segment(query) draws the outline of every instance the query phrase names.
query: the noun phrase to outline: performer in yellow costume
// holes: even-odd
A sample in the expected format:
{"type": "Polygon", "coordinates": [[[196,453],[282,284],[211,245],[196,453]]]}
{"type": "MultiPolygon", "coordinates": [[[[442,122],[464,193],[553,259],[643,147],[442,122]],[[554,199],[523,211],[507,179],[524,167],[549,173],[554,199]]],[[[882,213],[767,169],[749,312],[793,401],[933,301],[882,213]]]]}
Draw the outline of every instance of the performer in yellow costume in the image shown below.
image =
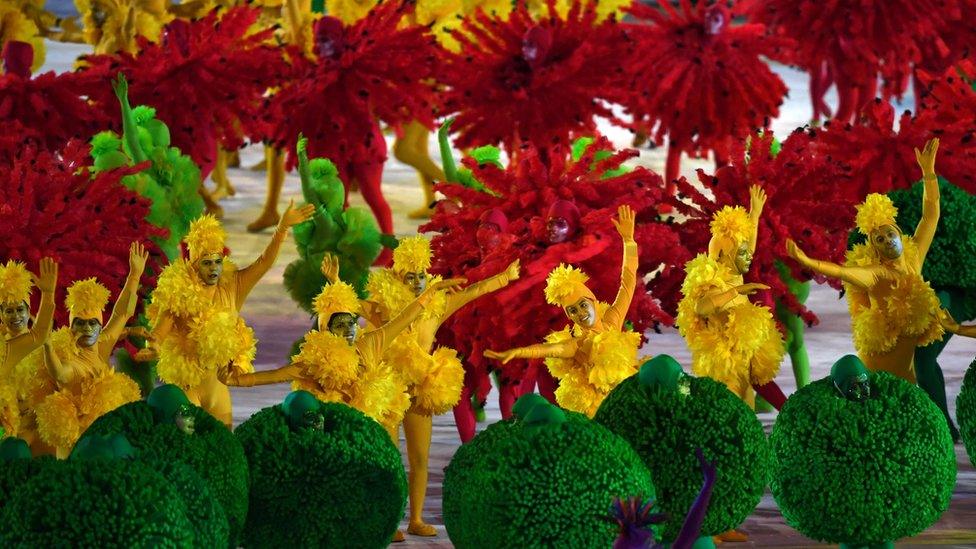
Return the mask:
{"type": "Polygon", "coordinates": [[[902,235],[896,223],[897,210],[887,195],[871,194],[857,209],[856,223],[859,231],[867,237],[867,243],[857,245],[849,251],[844,266],[809,258],[793,241],[787,241],[787,252],[803,267],[843,281],[852,320],[853,342],[860,358],[871,371],[886,371],[915,384],[914,355],[916,347],[923,347],[943,337],[942,314],[939,299],[921,275],[923,265],[937,228],[940,214],[940,197],[937,177],[934,169],[939,140],[934,138],[925,145],[924,151],[914,150],[922,172],[924,185],[922,215],[913,236],[902,235]]]}
{"type": "Polygon", "coordinates": [[[117,52],[136,53],[138,46],[135,38],[140,35],[154,42],[159,39],[163,26],[173,18],[167,11],[168,4],[167,0],[75,0],[75,6],[82,17],[85,41],[94,46],[93,54],[112,54],[117,52]]]}
{"type": "Polygon", "coordinates": [[[629,206],[623,205],[618,210],[618,218],[614,223],[623,241],[623,248],[620,286],[613,303],[609,306],[600,302],[585,284],[589,277],[577,269],[566,265],[561,265],[552,271],[547,279],[546,298],[550,304],[562,307],[573,324],[571,328],[550,334],[546,343],[502,351],[486,351],[483,356],[505,362],[518,358],[545,358],[549,371],[561,382],[555,394],[557,402],[561,407],[593,417],[606,395],[622,381],[637,372],[637,352],[640,342],[640,335],[624,328],[625,318],[630,306],[637,283],[638,247],[634,240],[635,214],[629,206]]]}
{"type": "MultiPolygon", "coordinates": [[[[755,390],[772,382],[776,375],[785,352],[785,345],[769,308],[750,302],[747,296],[769,287],[758,283],[744,283],[743,277],[749,270],[755,249],[759,221],[766,199],[765,193],[757,186],[750,188],[751,202],[749,212],[741,207],[725,207],[716,213],[711,223],[711,236],[707,254],[700,254],[688,263],[676,320],[680,333],[686,340],[692,355],[694,375],[710,377],[724,384],[751,407],[755,405],[755,390]]],[[[774,398],[770,403],[781,406],[785,398],[774,398]]]]}
{"type": "MultiPolygon", "coordinates": [[[[420,536],[436,536],[436,529],[423,521],[422,515],[428,480],[428,463],[432,432],[432,417],[450,411],[459,401],[464,379],[464,371],[456,352],[446,347],[433,348],[436,334],[441,324],[457,311],[475,299],[504,287],[519,277],[520,264],[516,259],[504,272],[453,293],[435,292],[429,304],[415,321],[393,341],[385,355],[386,362],[397,365],[397,371],[411,398],[411,405],[403,420],[409,466],[409,484],[410,506],[408,533],[420,536]]],[[[366,288],[371,297],[363,304],[368,325],[381,326],[400,313],[431,284],[435,284],[441,280],[428,274],[431,263],[430,242],[421,235],[401,240],[394,252],[392,268],[375,271],[370,275],[366,288]]],[[[333,260],[326,276],[330,281],[338,278],[338,265],[333,260]]],[[[392,431],[393,440],[398,440],[398,425],[392,431]]],[[[398,532],[396,539],[402,539],[402,533],[398,532]]]]}
{"type": "Polygon", "coordinates": [[[138,400],[141,396],[138,386],[128,376],[114,371],[109,362],[117,343],[125,332],[125,325],[135,311],[138,300],[137,289],[149,255],[140,243],[132,243],[129,256],[129,272],[108,321],[104,322],[103,313],[110,296],[109,290],[92,278],[75,282],[68,288],[66,302],[69,313],[69,327],[55,331],[44,344],[43,363],[47,373],[54,382],[54,391],[41,401],[36,408],[37,431],[42,442],[54,448],[58,458],[66,458],[79,437],[95,419],[121,405],[138,400]]]}
{"type": "Polygon", "coordinates": [[[40,9],[38,13],[46,13],[43,9],[43,1],[39,7],[29,0],[20,0],[24,4],[19,6],[17,1],[11,2],[5,1],[0,3],[0,53],[1,55],[8,42],[15,41],[30,43],[34,53],[31,69],[34,73],[43,65],[45,58],[45,48],[43,32],[32,18],[28,16],[28,10],[40,9]]]}
{"type": "Polygon", "coordinates": [[[33,413],[19,402],[16,377],[16,368],[22,360],[41,348],[51,332],[55,305],[54,296],[57,283],[58,266],[51,258],[44,258],[40,264],[40,276],[36,277],[27,270],[24,264],[12,260],[0,266],[0,423],[8,436],[17,436],[28,440],[28,445],[34,439],[33,413]],[[41,294],[37,316],[31,326],[30,320],[30,296],[35,280],[41,294]]]}
{"type": "Polygon", "coordinates": [[[314,209],[310,204],[295,210],[293,201],[282,217],[268,247],[250,266],[239,270],[225,255],[225,231],[213,216],[204,215],[193,222],[185,239],[190,259],[176,261],[167,266],[160,275],[147,312],[152,326],[152,338],[155,351],[137,354],[137,360],[145,360],[159,353],[158,374],[164,382],[176,385],[185,391],[189,399],[229,427],[233,424],[230,392],[223,380],[230,374],[251,372],[255,349],[253,332],[238,314],[251,291],[273,265],[290,228],[308,219],[314,209]]]}

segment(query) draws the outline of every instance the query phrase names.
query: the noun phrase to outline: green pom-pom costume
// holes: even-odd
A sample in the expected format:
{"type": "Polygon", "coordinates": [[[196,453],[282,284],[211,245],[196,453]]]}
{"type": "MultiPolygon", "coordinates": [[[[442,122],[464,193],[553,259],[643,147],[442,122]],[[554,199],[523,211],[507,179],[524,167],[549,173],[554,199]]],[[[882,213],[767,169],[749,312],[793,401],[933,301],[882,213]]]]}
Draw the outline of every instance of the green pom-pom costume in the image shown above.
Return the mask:
{"type": "Polygon", "coordinates": [[[241,443],[224,425],[201,409],[190,404],[181,390],[174,385],[163,385],[152,392],[146,402],[136,402],[125,405],[97,419],[86,431],[86,435],[124,434],[142,459],[177,462],[188,466],[207,483],[210,492],[221,507],[229,527],[229,541],[235,547],[240,539],[247,513],[249,482],[247,463],[241,443]],[[187,413],[192,420],[192,433],[188,434],[182,413],[187,413]]]}
{"type": "Polygon", "coordinates": [[[234,431],[243,445],[250,465],[251,479],[250,506],[244,540],[246,547],[330,547],[385,548],[390,542],[404,513],[407,497],[406,476],[399,452],[382,426],[360,412],[343,404],[318,402],[318,413],[307,398],[290,396],[286,404],[262,409],[234,431]]]}
{"type": "Polygon", "coordinates": [[[443,499],[445,525],[452,542],[457,548],[563,547],[586,548],[611,546],[617,534],[617,526],[605,519],[614,497],[655,497],[648,470],[627,443],[581,414],[560,410],[543,399],[522,396],[513,408],[516,418],[496,423],[459,448],[445,472],[443,499]]]}
{"type": "Polygon", "coordinates": [[[750,407],[720,383],[708,378],[698,378],[684,374],[679,364],[671,357],[659,356],[643,364],[640,371],[617,386],[602,403],[593,419],[629,442],[650,470],[658,492],[658,506],[670,516],[663,529],[663,540],[669,542],[677,537],[685,517],[698,495],[702,484],[701,470],[695,455],[696,448],[700,448],[717,469],[717,478],[701,531],[702,538],[698,546],[711,545],[710,536],[721,534],[738,526],[757,506],[767,485],[771,463],[771,453],[761,424],[750,407]]]}
{"type": "Polygon", "coordinates": [[[287,266],[284,275],[284,283],[293,299],[306,311],[314,313],[312,302],[328,282],[320,270],[324,256],[329,253],[338,257],[340,267],[339,278],[354,287],[361,298],[366,298],[365,287],[370,267],[379,256],[384,246],[395,247],[395,241],[392,236],[382,234],[372,214],[365,209],[356,207],[345,208],[345,188],[333,163],[329,159],[320,158],[309,160],[306,152],[307,140],[301,136],[297,145],[299,163],[298,168],[305,202],[315,206],[315,212],[311,219],[294,227],[294,236],[300,258],[287,266]]]}
{"type": "Polygon", "coordinates": [[[885,372],[869,373],[858,357],[848,356],[837,363],[830,377],[816,381],[792,395],[781,410],[770,438],[774,459],[771,487],[774,497],[789,525],[809,538],[856,547],[890,546],[892,540],[917,534],[935,522],[948,507],[956,477],[955,453],[949,431],[939,410],[920,389],[885,372]],[[855,377],[867,380],[868,391],[855,377]]]}
{"type": "Polygon", "coordinates": [[[976,361],[974,361],[966,371],[961,390],[956,401],[957,416],[960,434],[972,464],[976,467],[976,361]]]}

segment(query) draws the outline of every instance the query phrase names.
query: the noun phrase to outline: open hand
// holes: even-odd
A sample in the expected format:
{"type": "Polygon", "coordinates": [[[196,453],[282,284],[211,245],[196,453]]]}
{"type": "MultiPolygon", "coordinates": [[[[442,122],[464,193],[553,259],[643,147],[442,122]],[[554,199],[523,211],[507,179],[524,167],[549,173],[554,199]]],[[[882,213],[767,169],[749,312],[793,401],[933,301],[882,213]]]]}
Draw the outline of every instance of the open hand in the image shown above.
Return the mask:
{"type": "Polygon", "coordinates": [[[297,142],[296,146],[296,150],[300,158],[307,158],[307,149],[308,139],[304,135],[300,133],[297,142]]]}
{"type": "Polygon", "coordinates": [[[499,360],[502,364],[506,364],[510,361],[515,358],[514,351],[511,350],[499,352],[488,350],[483,353],[484,357],[491,359],[499,360]]]}
{"type": "Polygon", "coordinates": [[[149,331],[145,327],[141,326],[133,326],[129,327],[126,327],[124,332],[123,337],[128,338],[132,337],[144,339],[151,339],[151,335],[149,331]]]}
{"type": "Polygon", "coordinates": [[[334,255],[328,252],[324,257],[321,266],[321,272],[329,283],[334,283],[338,280],[340,267],[338,258],[334,255]]]}
{"type": "Polygon", "coordinates": [[[311,218],[315,211],[315,205],[308,204],[296,209],[293,198],[287,208],[281,217],[278,226],[279,229],[288,229],[311,218]]]}
{"type": "Polygon", "coordinates": [[[128,100],[127,95],[128,91],[127,80],[124,74],[120,72],[117,76],[116,80],[112,81],[112,87],[115,94],[118,99],[124,102],[128,100]]]}
{"type": "Polygon", "coordinates": [[[129,260],[129,267],[130,273],[141,275],[144,271],[149,255],[142,243],[137,242],[133,242],[130,247],[129,260]]]}
{"type": "Polygon", "coordinates": [[[36,285],[42,293],[52,293],[56,290],[58,275],[58,264],[51,258],[44,258],[40,261],[39,270],[39,276],[34,277],[36,285]]]}
{"type": "Polygon", "coordinates": [[[806,254],[801,250],[794,240],[788,239],[786,243],[786,249],[788,256],[800,262],[804,262],[807,258],[806,254]]]}
{"type": "Polygon", "coordinates": [[[520,265],[520,259],[515,259],[507,268],[505,272],[506,276],[509,281],[513,281],[519,279],[520,275],[521,266],[520,265]]]}
{"type": "Polygon", "coordinates": [[[621,237],[626,242],[630,242],[634,240],[635,220],[635,214],[629,205],[621,205],[618,209],[618,219],[612,221],[621,237]]]}
{"type": "Polygon", "coordinates": [[[940,315],[940,322],[943,328],[947,331],[953,334],[957,334],[961,326],[951,315],[947,310],[943,309],[940,315]]]}
{"type": "Polygon", "coordinates": [[[924,148],[921,152],[916,148],[914,149],[917,162],[921,169],[924,176],[935,175],[935,167],[936,157],[940,142],[938,138],[934,138],[927,142],[924,148]]]}
{"type": "Polygon", "coordinates": [[[151,347],[147,347],[139,350],[136,354],[132,357],[135,362],[150,362],[159,359],[159,353],[155,349],[151,347]]]}
{"type": "Polygon", "coordinates": [[[751,295],[758,291],[768,290],[771,288],[765,284],[757,283],[748,283],[736,287],[736,291],[741,295],[751,295]]]}
{"type": "Polygon", "coordinates": [[[752,185],[750,188],[750,217],[755,221],[757,221],[763,210],[767,200],[767,196],[764,189],[757,185],[752,185]]]}

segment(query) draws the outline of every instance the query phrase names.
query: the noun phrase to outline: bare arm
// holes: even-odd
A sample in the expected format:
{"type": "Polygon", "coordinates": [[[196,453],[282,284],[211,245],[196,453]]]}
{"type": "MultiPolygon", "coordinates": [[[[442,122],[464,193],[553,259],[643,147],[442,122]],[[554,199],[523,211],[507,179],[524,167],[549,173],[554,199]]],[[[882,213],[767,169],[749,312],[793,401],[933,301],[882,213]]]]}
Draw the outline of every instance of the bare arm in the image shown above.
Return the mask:
{"type": "Polygon", "coordinates": [[[55,306],[55,291],[57,283],[58,264],[49,258],[43,258],[40,264],[40,276],[36,277],[37,285],[41,291],[41,299],[39,305],[38,312],[33,325],[29,331],[8,341],[6,361],[3,365],[12,367],[39,347],[46,341],[52,329],[55,306]]]}
{"type": "Polygon", "coordinates": [[[127,82],[124,75],[120,73],[117,80],[113,84],[113,88],[120,103],[123,131],[122,137],[126,148],[134,164],[138,164],[149,159],[147,154],[143,150],[139,141],[138,127],[135,121],[132,109],[127,96],[127,82]]]}
{"type": "Polygon", "coordinates": [[[237,387],[248,387],[289,382],[301,378],[299,367],[293,364],[291,364],[272,370],[263,371],[243,374],[237,373],[227,373],[221,380],[225,385],[237,387]]]}
{"type": "Polygon", "coordinates": [[[450,118],[442,124],[438,131],[438,140],[443,169],[447,181],[453,183],[458,183],[457,168],[449,142],[449,138],[450,128],[454,121],[454,118],[450,118]]]}

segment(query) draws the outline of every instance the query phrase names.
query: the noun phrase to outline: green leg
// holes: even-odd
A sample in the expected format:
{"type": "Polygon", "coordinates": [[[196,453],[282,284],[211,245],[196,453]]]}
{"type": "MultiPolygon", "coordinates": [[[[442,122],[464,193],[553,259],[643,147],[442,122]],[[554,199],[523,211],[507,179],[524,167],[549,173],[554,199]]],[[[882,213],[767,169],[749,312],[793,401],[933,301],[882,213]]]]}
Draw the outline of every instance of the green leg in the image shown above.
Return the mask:
{"type": "Polygon", "coordinates": [[[793,313],[785,312],[780,317],[784,324],[787,330],[787,350],[791,359],[792,367],[798,389],[810,384],[810,366],[808,353],[805,347],[804,336],[805,325],[801,318],[793,313]]]}
{"type": "MultiPolygon", "coordinates": [[[[929,396],[942,412],[950,429],[954,441],[959,441],[959,433],[948,411],[944,377],[941,367],[938,362],[938,357],[949,341],[953,334],[946,333],[944,338],[925,347],[916,348],[914,356],[917,383],[929,396]]],[[[949,291],[939,290],[937,294],[943,307],[947,309],[954,318],[965,318],[966,314],[962,309],[963,299],[959,297],[955,298],[949,291]]]]}
{"type": "Polygon", "coordinates": [[[120,349],[116,355],[116,370],[123,373],[131,378],[139,387],[142,398],[146,398],[155,386],[156,378],[156,362],[142,363],[138,363],[133,360],[125,349],[120,349]]]}

